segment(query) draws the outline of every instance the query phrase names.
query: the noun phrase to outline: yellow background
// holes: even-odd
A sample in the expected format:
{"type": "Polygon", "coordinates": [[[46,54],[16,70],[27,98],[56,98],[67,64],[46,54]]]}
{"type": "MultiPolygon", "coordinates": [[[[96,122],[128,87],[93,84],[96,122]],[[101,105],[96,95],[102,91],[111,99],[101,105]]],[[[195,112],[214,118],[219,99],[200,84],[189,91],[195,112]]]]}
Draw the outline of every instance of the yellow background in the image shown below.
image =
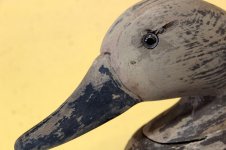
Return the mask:
{"type": "MultiPolygon", "coordinates": [[[[0,94],[0,150],[12,150],[15,140],[24,132],[29,129],[51,113],[69,96],[79,83],[95,58],[98,54],[103,37],[107,30],[113,22],[124,10],[138,1],[138,0],[74,0],[0,0],[0,7],[0,94]]],[[[170,101],[152,102],[140,104],[136,106],[121,116],[89,133],[81,137],[55,149],[62,150],[122,150],[129,139],[136,129],[155,116],[175,103],[175,99],[170,101]]],[[[223,0],[208,0],[224,8],[226,8],[226,2],[223,0]]]]}

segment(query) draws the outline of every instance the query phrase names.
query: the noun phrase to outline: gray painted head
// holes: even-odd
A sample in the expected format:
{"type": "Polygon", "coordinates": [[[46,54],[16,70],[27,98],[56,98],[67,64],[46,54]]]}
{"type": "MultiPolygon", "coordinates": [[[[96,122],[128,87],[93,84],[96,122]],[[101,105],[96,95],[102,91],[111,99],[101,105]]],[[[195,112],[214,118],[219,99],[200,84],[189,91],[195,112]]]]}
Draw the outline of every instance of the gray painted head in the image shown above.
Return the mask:
{"type": "Polygon", "coordinates": [[[163,99],[173,97],[178,97],[190,95],[196,95],[215,94],[222,90],[226,84],[226,13],[221,9],[201,0],[147,0],[139,3],[125,12],[116,22],[111,28],[105,38],[102,47],[102,52],[106,52],[111,53],[111,57],[112,65],[123,84],[134,93],[145,100],[163,99]],[[142,42],[142,39],[148,32],[157,33],[159,40],[158,45],[153,49],[147,49],[142,42]]]}
{"type": "Polygon", "coordinates": [[[100,56],[97,58],[82,82],[75,92],[71,95],[61,107],[43,121],[21,136],[17,141],[15,145],[15,150],[21,150],[48,149],[57,146],[75,138],[97,127],[122,113],[137,103],[147,100],[153,100],[184,96],[213,94],[214,95],[225,88],[226,60],[226,47],[225,43],[226,39],[225,33],[226,29],[226,17],[224,11],[210,4],[200,0],[145,0],[130,8],[122,15],[119,18],[109,30],[103,42],[100,56]]]}

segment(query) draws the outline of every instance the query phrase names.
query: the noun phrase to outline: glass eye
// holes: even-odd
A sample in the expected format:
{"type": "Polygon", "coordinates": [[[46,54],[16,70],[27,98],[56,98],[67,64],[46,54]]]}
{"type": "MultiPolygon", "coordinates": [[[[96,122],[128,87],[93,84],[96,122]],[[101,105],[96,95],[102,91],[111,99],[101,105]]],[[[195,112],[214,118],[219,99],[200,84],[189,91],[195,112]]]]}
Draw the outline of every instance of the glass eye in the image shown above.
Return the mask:
{"type": "Polygon", "coordinates": [[[147,34],[143,36],[142,42],[144,47],[148,49],[153,49],[158,45],[159,41],[159,39],[157,35],[153,33],[147,33],[147,34]]]}

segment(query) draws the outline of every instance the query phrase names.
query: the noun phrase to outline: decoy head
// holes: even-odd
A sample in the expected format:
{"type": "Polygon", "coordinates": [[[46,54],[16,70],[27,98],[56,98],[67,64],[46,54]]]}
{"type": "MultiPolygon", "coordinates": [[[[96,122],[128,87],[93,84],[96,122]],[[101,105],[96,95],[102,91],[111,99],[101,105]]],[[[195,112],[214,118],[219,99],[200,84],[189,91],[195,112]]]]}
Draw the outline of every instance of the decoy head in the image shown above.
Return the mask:
{"type": "Polygon", "coordinates": [[[133,7],[120,17],[107,34],[103,43],[102,49],[102,53],[107,53],[111,54],[110,58],[112,62],[112,65],[123,84],[132,92],[144,100],[163,99],[173,97],[178,97],[190,95],[214,94],[225,86],[226,76],[226,25],[226,16],[224,11],[208,3],[201,0],[146,0],[133,7]]]}
{"type": "Polygon", "coordinates": [[[100,56],[94,61],[93,65],[80,85],[77,89],[60,108],[43,121],[27,132],[18,139],[15,145],[15,150],[47,149],[62,144],[79,136],[97,127],[122,113],[134,105],[142,101],[149,100],[154,100],[185,96],[204,95],[214,95],[224,88],[226,84],[226,47],[225,43],[226,39],[226,15],[224,11],[206,2],[199,0],[145,0],[127,10],[113,25],[108,32],[103,42],[100,56]]]}

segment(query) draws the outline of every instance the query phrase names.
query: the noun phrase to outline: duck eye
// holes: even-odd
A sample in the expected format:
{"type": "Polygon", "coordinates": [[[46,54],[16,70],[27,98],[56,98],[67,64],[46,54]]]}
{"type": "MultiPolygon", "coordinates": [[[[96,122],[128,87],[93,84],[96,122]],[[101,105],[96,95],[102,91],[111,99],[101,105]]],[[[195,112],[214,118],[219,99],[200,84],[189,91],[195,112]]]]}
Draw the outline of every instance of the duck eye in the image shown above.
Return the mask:
{"type": "Polygon", "coordinates": [[[142,42],[144,47],[148,49],[153,49],[158,45],[159,41],[159,39],[157,35],[153,33],[147,33],[147,34],[143,36],[142,42]]]}

